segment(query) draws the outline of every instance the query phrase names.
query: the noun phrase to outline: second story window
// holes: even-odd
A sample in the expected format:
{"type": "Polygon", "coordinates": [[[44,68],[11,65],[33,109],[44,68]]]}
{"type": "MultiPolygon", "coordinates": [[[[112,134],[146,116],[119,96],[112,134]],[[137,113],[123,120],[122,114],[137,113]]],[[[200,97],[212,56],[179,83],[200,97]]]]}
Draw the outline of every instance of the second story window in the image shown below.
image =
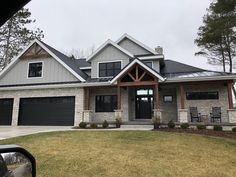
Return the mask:
{"type": "Polygon", "coordinates": [[[144,65],[145,64],[151,68],[154,67],[152,65],[152,61],[143,61],[144,65]]]}
{"type": "Polygon", "coordinates": [[[33,63],[29,63],[28,76],[30,78],[42,77],[42,62],[37,62],[33,63]]]}
{"type": "Polygon", "coordinates": [[[107,63],[99,63],[99,77],[111,77],[117,75],[121,70],[121,62],[109,62],[107,63]]]}

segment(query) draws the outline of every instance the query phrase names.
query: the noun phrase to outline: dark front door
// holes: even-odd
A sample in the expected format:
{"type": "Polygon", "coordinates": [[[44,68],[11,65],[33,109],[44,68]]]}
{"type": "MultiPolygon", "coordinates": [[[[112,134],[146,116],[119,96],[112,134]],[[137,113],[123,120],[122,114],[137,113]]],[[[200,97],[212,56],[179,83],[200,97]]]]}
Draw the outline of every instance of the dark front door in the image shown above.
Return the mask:
{"type": "Polygon", "coordinates": [[[13,99],[0,99],[0,125],[11,125],[12,119],[13,102],[13,99]]]}
{"type": "Polygon", "coordinates": [[[43,98],[21,98],[20,101],[19,119],[18,124],[21,125],[41,125],[60,126],[73,126],[74,124],[74,119],[75,101],[75,97],[45,97],[43,98]]]}
{"type": "Polygon", "coordinates": [[[136,119],[151,119],[152,111],[153,97],[151,96],[136,96],[136,119]]]}

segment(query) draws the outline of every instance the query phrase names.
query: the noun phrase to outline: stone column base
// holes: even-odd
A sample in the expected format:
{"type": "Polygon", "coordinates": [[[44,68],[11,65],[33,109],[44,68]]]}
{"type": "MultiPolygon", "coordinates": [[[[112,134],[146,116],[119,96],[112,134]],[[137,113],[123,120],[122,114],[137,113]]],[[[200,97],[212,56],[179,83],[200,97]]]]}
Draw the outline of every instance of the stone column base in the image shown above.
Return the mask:
{"type": "Polygon", "coordinates": [[[188,117],[187,116],[188,110],[186,109],[179,109],[178,112],[178,119],[180,123],[187,123],[188,121],[188,117]]]}
{"type": "Polygon", "coordinates": [[[122,113],[124,111],[120,110],[114,110],[115,112],[115,119],[120,118],[123,120],[122,113]]]}
{"type": "Polygon", "coordinates": [[[159,116],[160,118],[160,122],[161,124],[163,122],[162,118],[162,114],[160,109],[153,109],[153,116],[154,118],[159,116]]]}
{"type": "Polygon", "coordinates": [[[83,115],[84,113],[83,118],[83,122],[92,122],[93,120],[93,111],[91,110],[84,110],[83,115]]]}
{"type": "Polygon", "coordinates": [[[227,111],[228,113],[229,123],[236,123],[236,109],[228,109],[227,111]]]}

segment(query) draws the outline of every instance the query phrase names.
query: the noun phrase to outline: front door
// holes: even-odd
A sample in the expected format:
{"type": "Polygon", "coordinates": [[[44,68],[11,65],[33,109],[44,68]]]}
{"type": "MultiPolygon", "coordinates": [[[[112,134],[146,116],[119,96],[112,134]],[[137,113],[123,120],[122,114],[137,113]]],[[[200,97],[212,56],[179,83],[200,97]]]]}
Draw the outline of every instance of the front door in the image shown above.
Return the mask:
{"type": "Polygon", "coordinates": [[[153,103],[153,90],[151,89],[139,89],[137,90],[136,91],[136,100],[135,104],[136,106],[136,119],[151,119],[152,115],[153,103]]]}

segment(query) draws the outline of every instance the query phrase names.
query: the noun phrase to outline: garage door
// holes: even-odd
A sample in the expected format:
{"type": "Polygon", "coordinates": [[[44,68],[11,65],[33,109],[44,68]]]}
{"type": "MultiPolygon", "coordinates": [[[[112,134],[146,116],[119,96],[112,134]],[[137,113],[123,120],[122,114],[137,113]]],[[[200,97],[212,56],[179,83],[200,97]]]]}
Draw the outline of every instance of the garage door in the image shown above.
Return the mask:
{"type": "Polygon", "coordinates": [[[0,99],[0,125],[11,125],[12,119],[13,102],[13,99],[0,99]]]}
{"type": "Polygon", "coordinates": [[[20,101],[19,119],[18,122],[19,125],[39,125],[60,126],[73,126],[74,124],[75,97],[45,97],[43,98],[21,98],[20,101]]]}

